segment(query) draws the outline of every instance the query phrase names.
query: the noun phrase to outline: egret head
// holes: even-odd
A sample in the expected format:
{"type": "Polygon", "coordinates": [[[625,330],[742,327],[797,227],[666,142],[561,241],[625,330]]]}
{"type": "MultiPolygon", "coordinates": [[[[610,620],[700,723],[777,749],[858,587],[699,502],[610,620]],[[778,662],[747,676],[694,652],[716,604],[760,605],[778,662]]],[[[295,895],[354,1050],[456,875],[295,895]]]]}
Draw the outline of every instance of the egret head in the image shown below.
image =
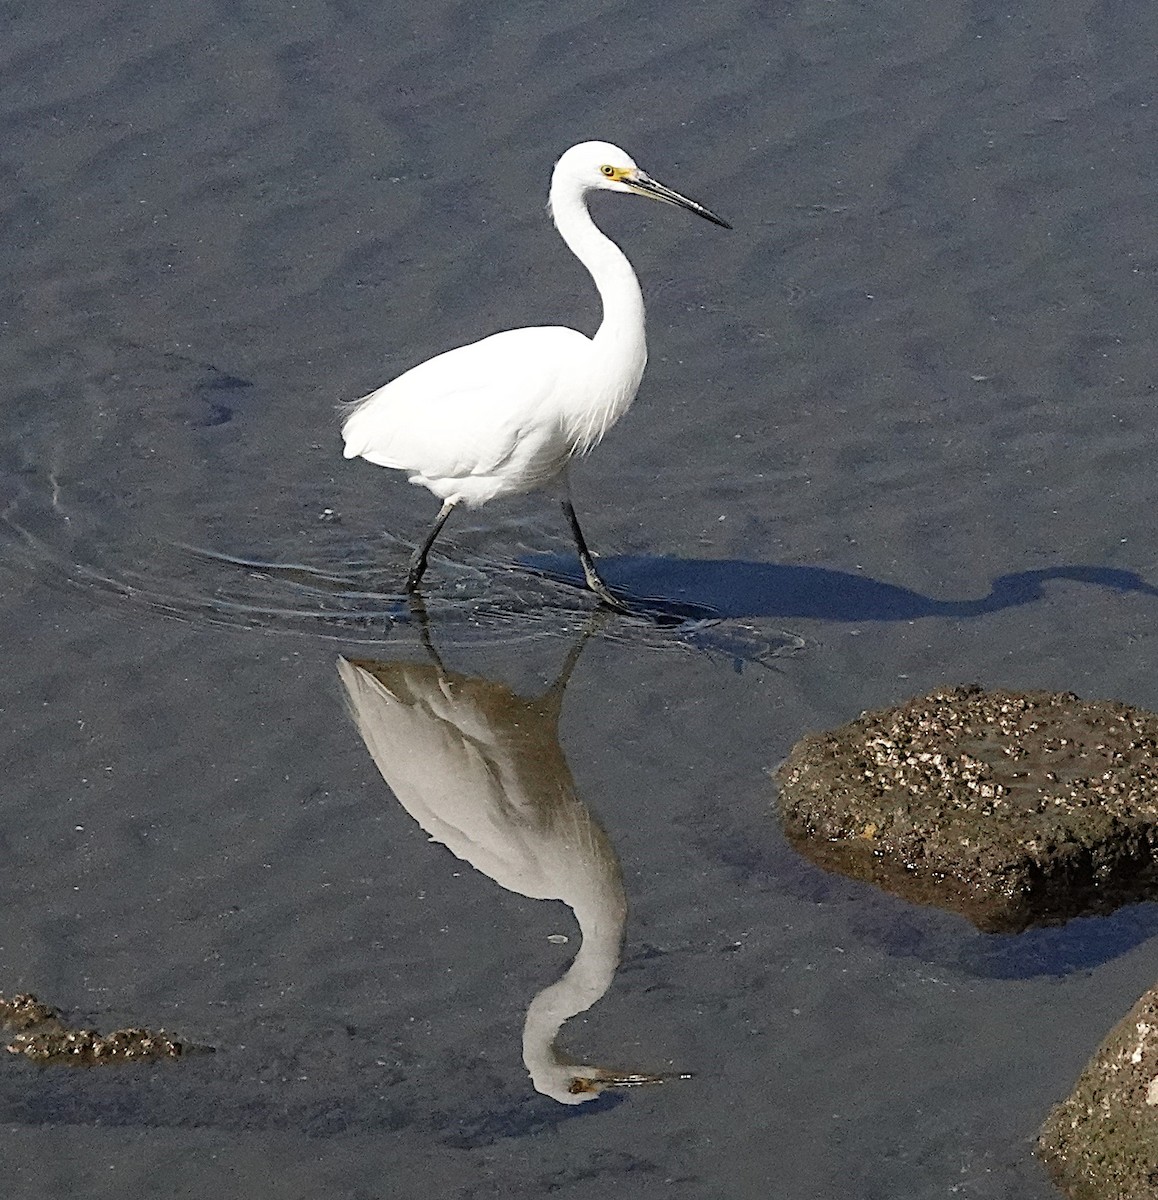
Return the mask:
{"type": "Polygon", "coordinates": [[[629,154],[612,144],[599,141],[590,141],[573,146],[562,155],[555,168],[552,186],[567,186],[581,195],[591,190],[607,190],[641,195],[683,208],[722,227],[731,229],[730,225],[705,207],[658,182],[641,170],[629,154]]]}

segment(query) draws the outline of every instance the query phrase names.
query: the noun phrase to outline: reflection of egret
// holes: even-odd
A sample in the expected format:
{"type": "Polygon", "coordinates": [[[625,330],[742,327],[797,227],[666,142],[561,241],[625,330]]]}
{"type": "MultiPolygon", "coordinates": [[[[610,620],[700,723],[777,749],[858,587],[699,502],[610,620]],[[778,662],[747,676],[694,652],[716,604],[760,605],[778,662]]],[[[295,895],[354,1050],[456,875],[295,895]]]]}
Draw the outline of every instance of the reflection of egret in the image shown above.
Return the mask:
{"type": "Polygon", "coordinates": [[[565,327],[533,327],[504,331],[425,361],[356,403],[342,427],[346,458],[362,457],[375,464],[400,470],[444,501],[431,532],[411,559],[405,590],[412,593],[423,574],[430,547],[458,502],[473,508],[499,496],[525,493],[562,476],[563,502],[589,587],[608,605],[622,608],[597,574],[570,500],[565,471],[570,458],[588,453],[627,410],[636,395],[646,361],[644,306],[638,281],[625,255],[594,225],[587,208],[586,195],[595,189],[642,195],[677,205],[728,229],[727,224],[702,206],[653,180],[621,149],[603,142],[587,142],[570,148],[555,164],[548,206],[560,235],[591,274],[603,303],[604,317],[594,339],[565,327]]]}
{"type": "Polygon", "coordinates": [[[437,664],[338,660],[355,722],[382,775],[410,815],[434,839],[509,890],[535,899],[560,899],[574,910],[583,941],[568,971],[534,998],[525,1017],[523,1059],[537,1090],[566,1104],[590,1100],[607,1088],[660,1082],[661,1076],[626,1073],[570,1062],[553,1043],[565,1020],[591,1007],[610,987],[620,954],[627,909],[620,867],[608,838],[578,797],[558,740],[557,727],[564,688],[582,647],[582,640],[571,652],[556,683],[541,697],[527,700],[497,682],[450,673],[437,664]]]}

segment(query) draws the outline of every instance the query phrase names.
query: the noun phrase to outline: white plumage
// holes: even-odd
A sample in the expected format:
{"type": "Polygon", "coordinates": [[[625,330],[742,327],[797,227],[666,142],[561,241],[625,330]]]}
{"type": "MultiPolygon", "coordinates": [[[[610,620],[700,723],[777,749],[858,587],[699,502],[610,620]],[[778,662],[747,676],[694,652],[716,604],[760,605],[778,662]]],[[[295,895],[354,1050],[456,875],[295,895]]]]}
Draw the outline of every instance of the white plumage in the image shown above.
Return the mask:
{"type": "Polygon", "coordinates": [[[623,150],[604,142],[586,142],[569,149],[555,164],[548,205],[561,237],[591,273],[603,303],[603,319],[594,339],[562,326],[531,327],[501,332],[423,362],[359,401],[343,422],[344,455],[405,472],[411,482],[425,487],[445,502],[433,530],[412,557],[405,590],[414,591],[424,571],[429,548],[457,503],[475,507],[500,496],[524,493],[561,478],[563,505],[570,522],[588,584],[605,603],[622,608],[597,575],[569,497],[565,471],[571,458],[589,452],[631,405],[646,364],[644,304],[636,275],[623,252],[593,224],[585,197],[596,188],[633,193],[676,204],[725,227],[730,227],[708,210],[648,177],[623,150]]]}
{"type": "Polygon", "coordinates": [[[572,454],[588,448],[583,410],[570,419],[576,380],[582,377],[583,359],[591,352],[592,342],[576,331],[558,326],[504,331],[425,361],[367,397],[343,425],[346,457],[361,456],[374,464],[406,471],[412,483],[423,485],[444,501],[463,502],[473,508],[499,496],[529,491],[553,479],[572,454]],[[441,436],[433,439],[427,430],[435,419],[443,427],[441,436]],[[518,370],[510,370],[512,360],[520,363],[518,370]]]}

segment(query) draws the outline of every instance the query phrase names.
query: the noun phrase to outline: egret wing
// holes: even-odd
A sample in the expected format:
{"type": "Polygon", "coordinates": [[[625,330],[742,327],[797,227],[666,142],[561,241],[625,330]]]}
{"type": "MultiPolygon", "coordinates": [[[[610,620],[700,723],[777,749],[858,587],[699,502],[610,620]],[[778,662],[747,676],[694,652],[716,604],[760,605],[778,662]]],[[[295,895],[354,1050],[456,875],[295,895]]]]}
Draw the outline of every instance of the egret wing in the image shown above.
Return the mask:
{"type": "Polygon", "coordinates": [[[552,400],[574,375],[575,359],[591,347],[587,337],[565,327],[536,327],[501,332],[477,342],[449,351],[418,365],[364,398],[343,424],[346,458],[361,456],[378,465],[410,471],[429,478],[453,478],[494,473],[510,458],[521,441],[552,418],[552,400]]]}

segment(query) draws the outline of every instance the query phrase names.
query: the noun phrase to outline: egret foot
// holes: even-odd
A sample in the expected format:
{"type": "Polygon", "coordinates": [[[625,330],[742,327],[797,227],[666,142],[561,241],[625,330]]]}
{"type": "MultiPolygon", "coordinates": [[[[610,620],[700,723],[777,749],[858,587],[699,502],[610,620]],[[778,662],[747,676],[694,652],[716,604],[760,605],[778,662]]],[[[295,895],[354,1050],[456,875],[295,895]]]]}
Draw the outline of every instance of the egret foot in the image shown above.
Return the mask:
{"type": "Polygon", "coordinates": [[[408,572],[403,590],[405,594],[409,596],[415,594],[426,566],[426,557],[416,552],[411,558],[408,572]]]}
{"type": "Polygon", "coordinates": [[[567,486],[566,477],[564,477],[564,493],[561,499],[561,503],[570,525],[588,588],[598,597],[603,604],[615,610],[626,613],[631,611],[624,602],[615,597],[596,571],[593,560],[580,526],[567,486]]]}
{"type": "Polygon", "coordinates": [[[621,613],[630,613],[631,609],[625,602],[616,597],[598,575],[589,557],[584,560],[581,555],[581,560],[588,588],[594,593],[603,605],[621,613]]]}

